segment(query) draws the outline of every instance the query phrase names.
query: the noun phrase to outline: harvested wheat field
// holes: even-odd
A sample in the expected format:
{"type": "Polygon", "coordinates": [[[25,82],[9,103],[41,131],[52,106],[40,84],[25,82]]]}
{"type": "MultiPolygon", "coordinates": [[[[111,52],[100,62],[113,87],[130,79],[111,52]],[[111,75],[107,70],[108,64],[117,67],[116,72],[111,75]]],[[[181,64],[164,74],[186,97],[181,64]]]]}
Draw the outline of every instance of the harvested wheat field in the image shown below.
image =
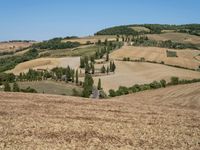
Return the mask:
{"type": "Polygon", "coordinates": [[[11,72],[17,75],[18,75],[23,72],[27,72],[30,69],[36,69],[34,70],[41,69],[51,69],[55,67],[67,67],[68,65],[73,68],[78,68],[80,63],[80,57],[66,57],[62,58],[41,58],[25,62],[18,65],[13,69],[7,72],[11,72]]]}
{"type": "MultiPolygon", "coordinates": [[[[133,62],[115,61],[116,67],[117,65],[116,71],[113,75],[112,72],[109,76],[94,77],[95,84],[97,85],[99,77],[100,79],[101,77],[102,85],[102,86],[107,93],[110,89],[118,89],[119,86],[125,86],[129,87],[134,85],[137,84],[143,84],[150,83],[154,81],[159,81],[162,79],[169,81],[172,76],[175,76],[180,78],[181,79],[191,79],[200,78],[200,72],[183,69],[168,66],[159,64],[148,63],[140,62],[133,62]]],[[[103,65],[98,65],[101,66],[103,65]]]]}
{"type": "Polygon", "coordinates": [[[69,41],[74,42],[79,42],[81,44],[86,44],[88,42],[95,43],[99,41],[97,40],[101,40],[102,42],[106,40],[107,38],[108,41],[112,41],[116,40],[116,36],[108,35],[104,35],[102,36],[91,36],[85,37],[74,39],[67,39],[62,41],[65,42],[69,41]]]}
{"type": "Polygon", "coordinates": [[[149,39],[155,40],[158,41],[163,41],[170,40],[182,43],[185,43],[198,44],[199,46],[200,42],[200,37],[195,35],[191,35],[186,33],[176,33],[170,32],[172,33],[155,34],[151,34],[147,35],[149,39]]]}
{"type": "Polygon", "coordinates": [[[20,49],[28,47],[32,45],[34,43],[32,42],[1,42],[0,45],[0,52],[3,51],[14,51],[14,52],[18,49],[20,49]]]}
{"type": "Polygon", "coordinates": [[[160,63],[163,61],[165,64],[174,65],[187,68],[194,69],[198,69],[200,65],[200,61],[195,58],[197,56],[200,54],[200,51],[198,50],[185,49],[183,50],[174,50],[165,48],[153,47],[143,47],[127,46],[123,46],[122,48],[111,53],[111,58],[114,59],[118,59],[122,60],[124,57],[128,57],[133,60],[138,59],[145,58],[146,61],[154,61],[160,63]],[[178,57],[167,57],[167,50],[174,51],[176,52],[178,57]]]}
{"type": "Polygon", "coordinates": [[[200,146],[200,84],[183,85],[156,90],[148,91],[126,96],[108,100],[95,101],[72,97],[45,95],[6,93],[0,93],[0,149],[64,149],[73,149],[79,150],[86,149],[95,150],[93,149],[101,150],[105,149],[114,150],[133,150],[169,149],[198,150],[200,146]]]}

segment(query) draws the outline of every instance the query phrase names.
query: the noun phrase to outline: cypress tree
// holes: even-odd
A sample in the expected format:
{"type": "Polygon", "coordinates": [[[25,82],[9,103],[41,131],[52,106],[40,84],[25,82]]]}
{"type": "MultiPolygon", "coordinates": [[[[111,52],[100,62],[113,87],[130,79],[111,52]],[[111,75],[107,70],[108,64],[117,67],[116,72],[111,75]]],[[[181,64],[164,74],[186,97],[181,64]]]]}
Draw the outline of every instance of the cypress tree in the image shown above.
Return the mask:
{"type": "Polygon", "coordinates": [[[78,70],[76,70],[76,82],[75,80],[76,84],[78,84],[79,80],[78,79],[78,70]]]}
{"type": "Polygon", "coordinates": [[[109,66],[107,66],[107,70],[106,71],[108,75],[110,71],[110,70],[109,66]]]}
{"type": "Polygon", "coordinates": [[[99,77],[98,85],[97,89],[100,90],[102,89],[101,84],[101,79],[99,77]]]}
{"type": "Polygon", "coordinates": [[[114,62],[113,61],[112,67],[112,71],[115,72],[116,68],[116,66],[114,62]]]}
{"type": "Polygon", "coordinates": [[[86,74],[83,85],[83,89],[82,96],[85,97],[90,98],[88,97],[92,94],[93,86],[94,82],[92,76],[88,74],[86,74]]]}
{"type": "Polygon", "coordinates": [[[106,71],[106,69],[104,65],[103,65],[101,69],[101,73],[105,73],[106,71]]]}
{"type": "Polygon", "coordinates": [[[106,55],[106,61],[109,61],[109,52],[107,52],[106,55]]]}
{"type": "Polygon", "coordinates": [[[91,64],[92,72],[92,74],[95,74],[95,69],[94,64],[91,64]]]}
{"type": "Polygon", "coordinates": [[[80,61],[80,68],[85,68],[85,63],[83,58],[81,56],[80,61]]]}
{"type": "Polygon", "coordinates": [[[72,83],[74,83],[74,81],[75,79],[74,80],[75,76],[74,73],[76,72],[73,70],[71,70],[72,83]]]}

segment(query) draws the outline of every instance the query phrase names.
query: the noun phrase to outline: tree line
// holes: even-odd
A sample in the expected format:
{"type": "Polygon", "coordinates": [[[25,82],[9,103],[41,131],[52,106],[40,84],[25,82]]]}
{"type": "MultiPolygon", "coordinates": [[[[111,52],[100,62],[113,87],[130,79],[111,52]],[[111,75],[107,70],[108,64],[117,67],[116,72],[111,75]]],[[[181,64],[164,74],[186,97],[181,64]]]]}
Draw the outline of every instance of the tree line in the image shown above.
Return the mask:
{"type": "Polygon", "coordinates": [[[38,50],[34,48],[31,49],[27,52],[20,56],[14,56],[3,58],[0,59],[0,72],[3,72],[7,70],[13,69],[17,64],[27,61],[34,59],[38,57],[38,50]]]}
{"type": "Polygon", "coordinates": [[[33,44],[32,48],[33,46],[33,48],[44,49],[54,50],[59,49],[74,48],[80,46],[80,43],[78,42],[69,42],[71,41],[66,42],[62,42],[63,38],[56,38],[46,41],[34,44],[33,44]]]}
{"type": "Polygon", "coordinates": [[[187,44],[175,42],[170,40],[165,41],[161,41],[151,40],[146,36],[135,36],[137,37],[134,37],[130,40],[132,41],[134,46],[150,46],[161,47],[165,48],[178,49],[188,49],[186,48],[195,49],[200,49],[193,44],[187,43],[187,44]]]}
{"type": "Polygon", "coordinates": [[[118,96],[125,95],[132,93],[134,93],[147,90],[155,89],[164,88],[168,86],[175,85],[184,84],[188,84],[193,83],[200,82],[200,79],[184,80],[186,79],[181,80],[177,77],[171,77],[171,80],[168,84],[165,79],[158,81],[160,82],[156,81],[155,81],[149,84],[145,84],[139,85],[137,84],[131,87],[120,86],[118,89],[119,90],[112,90],[114,89],[109,90],[109,95],[110,97],[114,97],[118,96]]]}
{"type": "Polygon", "coordinates": [[[162,30],[175,30],[175,32],[183,32],[188,33],[190,34],[199,36],[200,34],[200,24],[194,24],[178,25],[160,24],[133,24],[135,25],[131,25],[117,26],[105,29],[102,30],[97,32],[95,35],[140,35],[149,33],[152,34],[161,34],[162,32],[162,30]],[[149,28],[150,32],[143,31],[137,32],[130,28],[132,27],[139,27],[137,26],[142,27],[149,28]]]}

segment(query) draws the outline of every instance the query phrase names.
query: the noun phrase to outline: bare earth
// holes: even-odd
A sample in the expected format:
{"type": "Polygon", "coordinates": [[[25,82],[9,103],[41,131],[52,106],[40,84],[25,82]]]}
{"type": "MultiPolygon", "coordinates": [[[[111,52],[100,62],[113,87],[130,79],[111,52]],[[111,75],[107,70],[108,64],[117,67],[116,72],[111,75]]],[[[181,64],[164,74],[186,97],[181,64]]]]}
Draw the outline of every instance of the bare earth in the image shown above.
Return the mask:
{"type": "Polygon", "coordinates": [[[23,94],[9,93],[0,93],[0,149],[64,149],[72,149],[80,150],[84,149],[93,150],[102,150],[106,149],[121,150],[145,150],[158,149],[169,150],[173,149],[182,150],[199,150],[200,144],[200,84],[185,85],[170,87],[163,89],[148,91],[108,100],[96,101],[88,100],[80,98],[46,95],[23,94]]]}
{"type": "Polygon", "coordinates": [[[162,79],[169,81],[172,76],[175,76],[180,78],[181,79],[189,79],[200,78],[200,72],[177,68],[159,64],[148,63],[138,62],[133,62],[115,61],[116,67],[117,65],[116,71],[113,75],[112,72],[109,76],[94,77],[95,82],[96,86],[98,83],[98,79],[101,78],[102,84],[103,89],[104,87],[105,92],[107,92],[111,89],[118,89],[119,86],[123,86],[130,87],[136,84],[143,84],[150,83],[154,81],[159,81],[162,79]]]}
{"type": "Polygon", "coordinates": [[[195,59],[200,53],[200,51],[198,50],[185,49],[183,50],[170,50],[172,51],[176,51],[178,56],[179,57],[167,57],[166,51],[171,49],[164,48],[152,47],[142,47],[128,46],[124,46],[124,47],[111,53],[111,58],[114,59],[121,59],[121,60],[125,57],[129,57],[129,58],[134,60],[136,59],[145,58],[145,60],[154,61],[158,62],[159,63],[163,61],[165,64],[174,65],[175,65],[188,68],[195,69],[199,68],[200,64],[200,60],[195,59]]]}
{"type": "Polygon", "coordinates": [[[26,72],[30,69],[36,69],[34,70],[41,69],[51,69],[55,67],[65,67],[65,69],[68,65],[73,68],[75,68],[74,69],[79,67],[80,63],[80,57],[66,57],[62,58],[41,58],[29,61],[22,63],[21,63],[14,68],[13,70],[7,72],[11,72],[17,75],[18,75],[22,72],[26,72]]]}

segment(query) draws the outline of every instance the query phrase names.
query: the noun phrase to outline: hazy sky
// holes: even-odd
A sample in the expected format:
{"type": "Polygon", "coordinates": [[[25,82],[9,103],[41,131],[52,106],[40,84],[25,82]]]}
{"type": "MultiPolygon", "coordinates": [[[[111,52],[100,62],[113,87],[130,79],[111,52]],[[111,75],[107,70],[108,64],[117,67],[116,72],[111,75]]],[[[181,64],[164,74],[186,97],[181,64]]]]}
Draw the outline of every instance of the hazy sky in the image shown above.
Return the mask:
{"type": "Polygon", "coordinates": [[[104,28],[116,25],[129,24],[154,23],[171,24],[200,23],[200,0],[0,0],[0,40],[28,39],[33,40],[45,40],[53,37],[77,35],[78,36],[91,35],[97,31],[104,28]]]}

